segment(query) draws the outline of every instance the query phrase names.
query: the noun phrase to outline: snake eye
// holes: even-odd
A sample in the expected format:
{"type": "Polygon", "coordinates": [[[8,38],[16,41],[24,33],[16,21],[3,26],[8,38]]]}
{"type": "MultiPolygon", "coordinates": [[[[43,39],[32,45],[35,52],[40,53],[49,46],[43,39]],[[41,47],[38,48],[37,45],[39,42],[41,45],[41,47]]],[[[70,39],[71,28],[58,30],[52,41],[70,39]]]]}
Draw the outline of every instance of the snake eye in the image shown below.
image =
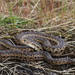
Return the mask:
{"type": "Polygon", "coordinates": [[[63,52],[63,50],[60,51],[63,52]]]}
{"type": "Polygon", "coordinates": [[[59,51],[55,51],[56,55],[58,52],[59,51]]]}

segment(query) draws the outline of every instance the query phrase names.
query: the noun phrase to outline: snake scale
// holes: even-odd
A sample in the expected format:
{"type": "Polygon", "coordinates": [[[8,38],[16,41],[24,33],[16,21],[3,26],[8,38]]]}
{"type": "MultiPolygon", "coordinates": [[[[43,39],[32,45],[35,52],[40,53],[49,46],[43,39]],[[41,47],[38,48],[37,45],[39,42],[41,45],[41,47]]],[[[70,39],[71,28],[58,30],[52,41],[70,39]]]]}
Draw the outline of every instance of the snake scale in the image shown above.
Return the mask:
{"type": "Polygon", "coordinates": [[[67,63],[74,65],[75,65],[75,60],[68,57],[60,58],[52,58],[51,55],[59,56],[63,53],[65,48],[65,44],[63,40],[62,39],[51,35],[47,35],[42,33],[36,32],[30,31],[32,32],[22,32],[19,34],[18,34],[15,36],[16,40],[25,45],[27,46],[15,45],[14,45],[9,41],[4,39],[0,39],[0,44],[10,49],[8,50],[3,50],[5,51],[1,50],[0,51],[0,60],[4,60],[8,58],[13,59],[15,59],[27,61],[42,60],[46,60],[47,62],[51,64],[56,65],[69,64],[67,63]],[[50,40],[51,40],[57,44],[55,45],[51,45],[50,40]],[[45,50],[47,51],[43,51],[43,49],[45,50]],[[35,52],[33,51],[36,50],[35,52]],[[49,52],[51,53],[48,53],[49,52]]]}

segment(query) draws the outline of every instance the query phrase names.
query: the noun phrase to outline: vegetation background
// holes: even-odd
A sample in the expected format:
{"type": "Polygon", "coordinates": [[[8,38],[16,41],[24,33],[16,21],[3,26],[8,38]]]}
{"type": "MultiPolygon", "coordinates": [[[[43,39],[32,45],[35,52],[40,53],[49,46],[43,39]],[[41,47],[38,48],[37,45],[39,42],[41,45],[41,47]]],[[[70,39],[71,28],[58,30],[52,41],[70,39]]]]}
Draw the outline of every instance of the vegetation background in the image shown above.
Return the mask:
{"type": "MultiPolygon", "coordinates": [[[[8,40],[12,41],[13,35],[17,33],[19,33],[23,31],[31,30],[40,32],[60,37],[61,38],[65,41],[68,48],[67,49],[66,54],[67,52],[71,52],[75,53],[75,0],[0,0],[0,38],[10,39],[8,40]]],[[[35,75],[52,75],[50,74],[56,75],[63,74],[61,75],[67,74],[67,75],[71,74],[74,75],[75,73],[75,66],[70,65],[58,66],[54,66],[50,65],[43,61],[35,62],[28,63],[24,63],[12,62],[5,60],[4,62],[0,63],[1,68],[0,69],[0,73],[3,75],[28,75],[26,74],[35,75]]]]}

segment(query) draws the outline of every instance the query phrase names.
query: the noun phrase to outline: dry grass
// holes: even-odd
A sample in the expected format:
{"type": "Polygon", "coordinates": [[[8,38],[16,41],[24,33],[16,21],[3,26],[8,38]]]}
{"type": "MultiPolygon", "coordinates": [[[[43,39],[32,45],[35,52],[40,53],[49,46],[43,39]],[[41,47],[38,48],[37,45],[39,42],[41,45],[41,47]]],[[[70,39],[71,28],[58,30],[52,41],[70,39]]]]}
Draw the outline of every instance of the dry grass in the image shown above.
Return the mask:
{"type": "MultiPolygon", "coordinates": [[[[18,33],[24,31],[31,30],[35,31],[44,32],[48,34],[50,34],[63,38],[66,43],[68,47],[70,52],[75,53],[75,0],[3,0],[1,1],[0,2],[0,18],[1,16],[0,22],[4,22],[2,23],[0,23],[0,38],[5,38],[9,39],[14,38],[13,35],[13,34],[18,33]],[[15,18],[16,17],[22,19],[21,21],[15,18]],[[9,19],[7,22],[6,20],[9,18],[9,19]],[[22,24],[22,22],[23,20],[24,24],[22,24]],[[7,23],[4,23],[5,22],[7,23]]],[[[57,66],[53,66],[48,64],[43,61],[36,62],[24,63],[18,62],[8,61],[8,59],[0,63],[0,74],[3,75],[28,75],[29,72],[29,75],[33,75],[34,72],[34,75],[46,75],[50,74],[57,75],[74,75],[75,73],[75,66],[69,65],[57,66]]]]}
{"type": "Polygon", "coordinates": [[[55,26],[59,24],[65,23],[65,24],[70,21],[71,23],[74,22],[75,18],[75,13],[74,15],[75,11],[75,1],[71,0],[70,1],[68,0],[64,1],[66,0],[61,1],[63,0],[53,0],[55,1],[51,0],[36,0],[38,1],[34,0],[33,1],[29,0],[14,0],[16,1],[11,0],[10,2],[7,0],[2,1],[0,3],[0,7],[1,5],[0,9],[1,13],[0,11],[1,16],[6,17],[6,16],[10,16],[10,13],[12,13],[12,15],[23,19],[26,20],[28,20],[33,21],[34,25],[35,23],[39,25],[43,25],[47,26],[47,25],[51,26],[55,26]]]}

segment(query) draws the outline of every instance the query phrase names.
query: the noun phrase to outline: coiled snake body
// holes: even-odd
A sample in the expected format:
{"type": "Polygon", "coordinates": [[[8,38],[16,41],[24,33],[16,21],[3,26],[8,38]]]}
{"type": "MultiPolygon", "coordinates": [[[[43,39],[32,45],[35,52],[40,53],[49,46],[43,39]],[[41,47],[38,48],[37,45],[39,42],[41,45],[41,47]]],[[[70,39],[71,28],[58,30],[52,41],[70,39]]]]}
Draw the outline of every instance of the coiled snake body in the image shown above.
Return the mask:
{"type": "Polygon", "coordinates": [[[56,65],[60,65],[69,63],[75,65],[75,60],[71,59],[67,57],[63,58],[52,58],[50,54],[48,52],[44,51],[39,51],[44,49],[46,49],[44,50],[50,51],[52,55],[60,56],[64,51],[65,45],[64,41],[61,39],[54,36],[44,34],[37,32],[23,32],[19,34],[18,34],[15,36],[17,40],[18,41],[19,41],[23,44],[27,45],[28,46],[23,46],[17,45],[19,46],[14,45],[9,41],[4,39],[0,39],[0,44],[4,45],[5,46],[11,50],[6,50],[4,51],[0,50],[0,59],[3,60],[7,58],[13,59],[26,60],[24,61],[39,60],[45,60],[50,63],[56,65]],[[57,45],[53,46],[51,45],[49,41],[51,40],[57,43],[57,45]],[[40,50],[38,51],[32,52],[35,50],[40,50]]]}

